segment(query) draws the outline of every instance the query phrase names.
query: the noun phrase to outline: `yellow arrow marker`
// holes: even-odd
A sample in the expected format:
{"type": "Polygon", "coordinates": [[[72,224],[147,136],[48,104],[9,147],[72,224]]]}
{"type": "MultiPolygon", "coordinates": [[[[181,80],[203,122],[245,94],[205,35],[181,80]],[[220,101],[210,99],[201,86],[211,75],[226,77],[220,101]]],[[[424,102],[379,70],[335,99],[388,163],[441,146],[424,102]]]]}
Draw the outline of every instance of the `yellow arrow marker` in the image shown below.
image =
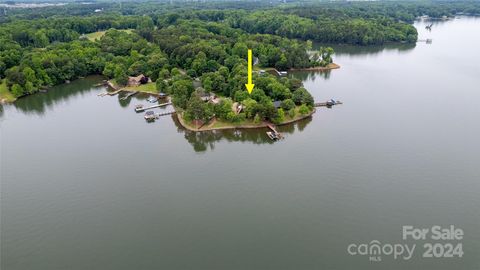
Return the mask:
{"type": "Polygon", "coordinates": [[[252,50],[250,49],[248,49],[248,82],[249,83],[245,84],[247,90],[250,95],[254,87],[254,84],[252,84],[252,50]]]}

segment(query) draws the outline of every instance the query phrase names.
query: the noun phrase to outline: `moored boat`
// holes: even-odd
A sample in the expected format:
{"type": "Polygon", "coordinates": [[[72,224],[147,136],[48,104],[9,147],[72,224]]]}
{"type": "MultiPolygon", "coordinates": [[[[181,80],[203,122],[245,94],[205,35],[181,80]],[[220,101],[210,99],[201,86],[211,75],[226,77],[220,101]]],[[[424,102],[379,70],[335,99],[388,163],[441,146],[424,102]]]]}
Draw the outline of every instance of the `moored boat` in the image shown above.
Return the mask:
{"type": "Polygon", "coordinates": [[[154,111],[147,111],[144,116],[145,120],[148,121],[154,121],[156,117],[154,111]]]}
{"type": "Polygon", "coordinates": [[[266,133],[269,138],[275,141],[279,139],[279,138],[276,133],[275,133],[271,131],[267,131],[266,133]]]}
{"type": "Polygon", "coordinates": [[[158,100],[158,98],[153,96],[150,96],[147,100],[148,102],[153,103],[157,102],[158,100]]]}

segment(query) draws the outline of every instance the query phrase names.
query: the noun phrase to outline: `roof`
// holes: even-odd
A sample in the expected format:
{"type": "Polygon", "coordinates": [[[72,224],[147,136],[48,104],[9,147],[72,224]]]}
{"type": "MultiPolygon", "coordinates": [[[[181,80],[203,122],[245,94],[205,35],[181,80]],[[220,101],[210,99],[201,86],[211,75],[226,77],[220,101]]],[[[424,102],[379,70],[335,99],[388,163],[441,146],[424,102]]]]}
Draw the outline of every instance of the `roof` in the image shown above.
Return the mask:
{"type": "MultiPolygon", "coordinates": [[[[209,101],[209,100],[214,98],[216,96],[210,92],[203,92],[200,97],[203,101],[209,101]]],[[[197,90],[199,89],[198,87],[197,90]]]]}
{"type": "Polygon", "coordinates": [[[274,101],[273,104],[275,108],[277,108],[281,107],[281,105],[282,101],[274,101]]]}
{"type": "Polygon", "coordinates": [[[213,98],[209,100],[214,104],[219,104],[221,100],[220,98],[213,98]]]}
{"type": "Polygon", "coordinates": [[[129,77],[129,82],[132,81],[136,82],[140,82],[140,80],[144,77],[146,77],[142,74],[139,75],[135,77],[131,76],[133,77],[129,77]]]}

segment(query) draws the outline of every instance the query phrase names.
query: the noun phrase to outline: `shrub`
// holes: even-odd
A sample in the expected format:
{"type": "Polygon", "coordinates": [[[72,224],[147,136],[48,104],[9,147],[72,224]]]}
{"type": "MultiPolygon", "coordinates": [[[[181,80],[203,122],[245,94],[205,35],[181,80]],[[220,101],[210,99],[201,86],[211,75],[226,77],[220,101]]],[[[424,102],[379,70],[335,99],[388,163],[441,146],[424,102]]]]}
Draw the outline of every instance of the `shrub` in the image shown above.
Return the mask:
{"type": "Polygon", "coordinates": [[[313,106],[314,102],[313,98],[309,92],[304,88],[298,88],[293,94],[293,101],[298,105],[305,104],[311,106],[313,106]]]}
{"type": "Polygon", "coordinates": [[[284,110],[288,111],[292,109],[293,108],[295,108],[295,104],[292,99],[284,99],[286,100],[282,101],[281,106],[284,110]]]}
{"type": "Polygon", "coordinates": [[[245,107],[244,111],[246,115],[247,118],[252,118],[255,116],[257,108],[257,102],[254,100],[249,98],[247,99],[246,99],[242,102],[245,107]]]}
{"type": "Polygon", "coordinates": [[[256,114],[254,118],[254,122],[255,124],[259,124],[261,121],[262,120],[259,114],[256,114]]]}
{"type": "Polygon", "coordinates": [[[273,120],[275,124],[277,124],[282,123],[285,119],[285,115],[284,110],[280,108],[280,109],[277,110],[277,112],[276,116],[273,120]]]}
{"type": "Polygon", "coordinates": [[[303,115],[305,115],[309,113],[310,111],[309,107],[304,104],[302,104],[299,108],[299,113],[303,115]]]}
{"type": "Polygon", "coordinates": [[[187,73],[188,76],[192,77],[196,77],[196,73],[197,74],[195,70],[191,69],[188,69],[186,73],[187,73]]]}
{"type": "Polygon", "coordinates": [[[250,96],[247,91],[243,90],[239,90],[235,92],[234,97],[235,101],[240,102],[241,102],[245,100],[250,98],[250,96]]]}
{"type": "Polygon", "coordinates": [[[293,108],[288,111],[288,115],[292,118],[295,117],[296,113],[295,108],[293,108]]]}

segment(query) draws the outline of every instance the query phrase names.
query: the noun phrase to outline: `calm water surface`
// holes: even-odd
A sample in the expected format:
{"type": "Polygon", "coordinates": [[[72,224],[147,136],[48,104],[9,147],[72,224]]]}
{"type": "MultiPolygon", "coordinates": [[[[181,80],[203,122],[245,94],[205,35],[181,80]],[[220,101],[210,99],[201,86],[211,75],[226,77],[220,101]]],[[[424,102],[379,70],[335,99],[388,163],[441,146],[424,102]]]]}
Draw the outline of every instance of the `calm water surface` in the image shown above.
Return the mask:
{"type": "Polygon", "coordinates": [[[328,73],[301,72],[293,75],[302,79],[317,101],[333,98],[342,100],[345,104],[331,109],[322,108],[310,119],[282,129],[287,138],[274,144],[268,141],[264,131],[231,131],[197,134],[185,131],[169,116],[148,125],[133,109],[136,103],[145,102],[141,95],[125,102],[116,97],[97,97],[105,88],[92,86],[102,78],[93,77],[55,88],[47,93],[23,98],[13,105],[0,107],[1,147],[1,270],[46,269],[262,269],[480,269],[480,128],[479,124],[480,110],[480,19],[461,18],[453,21],[436,23],[431,32],[425,32],[424,23],[417,23],[421,39],[432,38],[434,43],[385,47],[337,47],[336,61],[342,68],[328,73]],[[346,247],[352,243],[367,243],[375,239],[383,243],[401,243],[402,225],[423,227],[452,225],[464,229],[464,258],[438,259],[422,259],[423,241],[418,242],[414,256],[409,262],[383,255],[381,262],[370,262],[368,257],[350,256],[346,247]]]}

